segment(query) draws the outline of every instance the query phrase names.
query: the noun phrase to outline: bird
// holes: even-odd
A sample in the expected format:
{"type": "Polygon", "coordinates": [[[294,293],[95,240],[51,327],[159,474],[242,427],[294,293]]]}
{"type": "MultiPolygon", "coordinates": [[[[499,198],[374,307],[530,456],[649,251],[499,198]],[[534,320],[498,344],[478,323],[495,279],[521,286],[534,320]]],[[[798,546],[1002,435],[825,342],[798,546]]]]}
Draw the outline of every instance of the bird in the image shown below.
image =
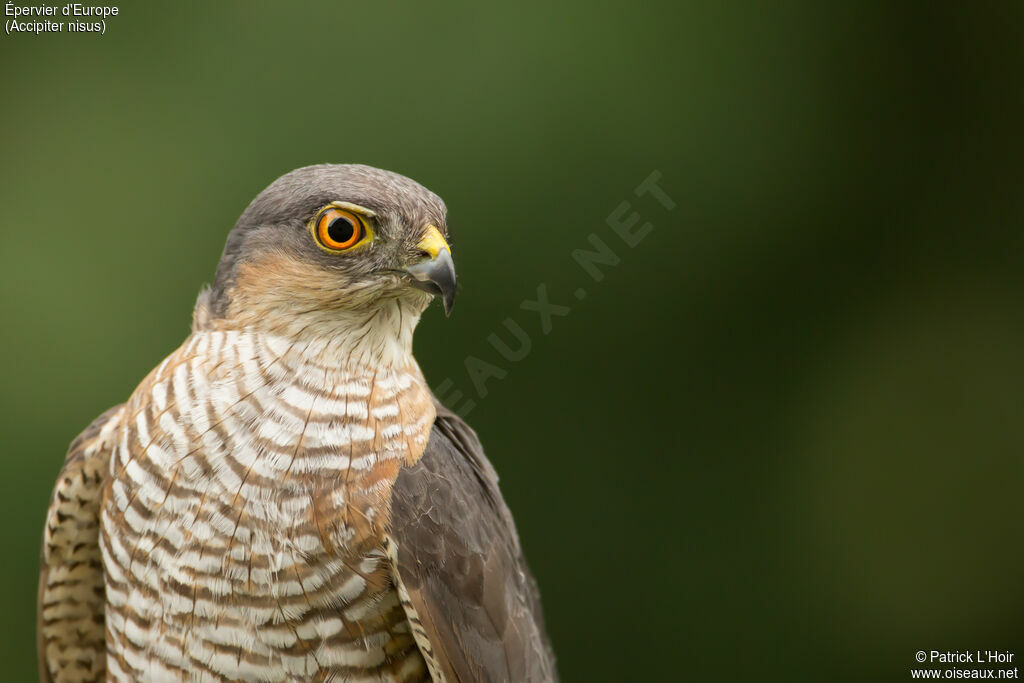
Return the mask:
{"type": "Polygon", "coordinates": [[[433,396],[412,351],[414,329],[431,301],[438,298],[450,315],[457,285],[445,204],[437,195],[406,176],[361,164],[318,164],[286,172],[255,197],[230,231],[212,283],[200,290],[187,339],[146,376],[125,402],[103,413],[72,442],[54,489],[45,520],[38,607],[39,670],[42,681],[140,680],[367,681],[556,681],[558,676],[537,588],[495,473],[474,430],[433,396]]]}

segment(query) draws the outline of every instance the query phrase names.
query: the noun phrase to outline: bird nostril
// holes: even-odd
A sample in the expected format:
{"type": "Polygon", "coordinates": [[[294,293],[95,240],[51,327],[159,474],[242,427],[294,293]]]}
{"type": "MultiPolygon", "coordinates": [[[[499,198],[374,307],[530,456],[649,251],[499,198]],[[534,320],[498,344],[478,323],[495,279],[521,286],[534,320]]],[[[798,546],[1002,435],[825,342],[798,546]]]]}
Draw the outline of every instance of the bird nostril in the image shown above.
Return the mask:
{"type": "Polygon", "coordinates": [[[421,253],[425,253],[432,260],[436,260],[445,252],[450,252],[450,247],[441,232],[434,226],[430,224],[425,231],[422,238],[416,246],[421,253]]]}

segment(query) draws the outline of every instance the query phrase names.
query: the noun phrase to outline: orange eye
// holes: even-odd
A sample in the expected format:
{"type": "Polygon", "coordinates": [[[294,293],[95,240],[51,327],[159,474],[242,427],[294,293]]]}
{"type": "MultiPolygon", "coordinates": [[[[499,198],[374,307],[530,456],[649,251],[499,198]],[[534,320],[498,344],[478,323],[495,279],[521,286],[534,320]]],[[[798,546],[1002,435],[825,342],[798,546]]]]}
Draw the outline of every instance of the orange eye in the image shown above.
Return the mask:
{"type": "Polygon", "coordinates": [[[336,208],[329,208],[320,215],[314,226],[314,235],[321,246],[330,251],[341,251],[349,249],[359,243],[365,235],[365,228],[361,219],[354,213],[336,208]]]}

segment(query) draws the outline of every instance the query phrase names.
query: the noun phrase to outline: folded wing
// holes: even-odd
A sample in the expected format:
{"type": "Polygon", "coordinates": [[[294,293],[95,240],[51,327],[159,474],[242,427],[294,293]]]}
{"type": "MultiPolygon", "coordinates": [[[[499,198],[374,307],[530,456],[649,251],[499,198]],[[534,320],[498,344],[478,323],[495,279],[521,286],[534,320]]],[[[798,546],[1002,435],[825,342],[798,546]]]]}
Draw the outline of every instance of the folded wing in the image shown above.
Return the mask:
{"type": "Polygon", "coordinates": [[[497,477],[473,431],[457,416],[438,404],[438,416],[422,459],[414,466],[402,470],[393,489],[390,549],[399,591],[421,650],[436,681],[557,681],[553,653],[545,630],[537,586],[527,566],[510,513],[498,489],[497,477]]]}
{"type": "Polygon", "coordinates": [[[105,667],[104,582],[99,543],[99,510],[116,432],[123,415],[123,405],[105,412],[73,441],[56,485],[47,514],[43,544],[37,615],[37,634],[40,681],[98,681],[103,679],[105,667]]]}

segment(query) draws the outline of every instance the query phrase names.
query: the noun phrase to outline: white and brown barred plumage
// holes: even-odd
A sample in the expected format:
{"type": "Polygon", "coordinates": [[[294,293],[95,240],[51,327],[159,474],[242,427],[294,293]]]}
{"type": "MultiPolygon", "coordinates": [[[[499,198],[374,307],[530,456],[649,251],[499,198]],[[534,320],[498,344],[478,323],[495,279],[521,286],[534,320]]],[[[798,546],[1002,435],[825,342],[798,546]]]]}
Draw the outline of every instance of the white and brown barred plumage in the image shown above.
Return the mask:
{"type": "Polygon", "coordinates": [[[551,681],[557,678],[536,592],[494,473],[470,427],[435,401],[411,352],[413,329],[432,292],[451,304],[454,289],[443,202],[409,179],[365,166],[324,166],[302,168],[278,179],[248,207],[229,236],[214,285],[197,302],[192,335],[142,382],[126,403],[103,414],[73,443],[56,487],[45,528],[39,610],[40,669],[43,680],[464,681],[551,681]],[[366,237],[355,249],[330,251],[317,241],[317,219],[332,205],[365,223],[366,237]]]}

